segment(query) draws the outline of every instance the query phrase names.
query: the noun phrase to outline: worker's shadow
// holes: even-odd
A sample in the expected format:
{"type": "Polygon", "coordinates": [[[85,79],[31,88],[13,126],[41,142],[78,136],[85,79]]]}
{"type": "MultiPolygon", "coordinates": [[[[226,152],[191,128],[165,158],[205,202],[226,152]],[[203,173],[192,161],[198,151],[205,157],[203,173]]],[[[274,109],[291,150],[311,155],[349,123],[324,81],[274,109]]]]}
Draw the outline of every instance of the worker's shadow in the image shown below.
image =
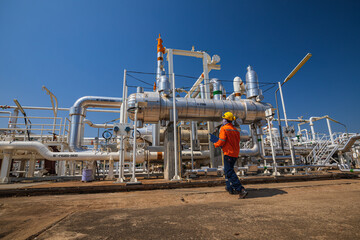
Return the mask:
{"type": "Polygon", "coordinates": [[[276,188],[247,188],[248,194],[246,198],[256,198],[267,197],[271,197],[277,195],[287,194],[287,192],[276,188]]]}

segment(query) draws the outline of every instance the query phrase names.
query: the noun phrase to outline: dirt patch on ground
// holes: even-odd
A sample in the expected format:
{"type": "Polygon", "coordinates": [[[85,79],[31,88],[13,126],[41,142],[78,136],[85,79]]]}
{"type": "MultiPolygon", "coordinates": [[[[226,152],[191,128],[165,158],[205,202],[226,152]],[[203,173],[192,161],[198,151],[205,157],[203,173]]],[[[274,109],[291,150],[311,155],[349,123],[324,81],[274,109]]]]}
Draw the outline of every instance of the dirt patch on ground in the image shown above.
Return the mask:
{"type": "Polygon", "coordinates": [[[131,192],[96,194],[66,195],[7,198],[0,199],[0,236],[4,239],[153,239],[287,239],[359,239],[360,219],[359,211],[360,191],[360,180],[332,180],[326,181],[248,185],[249,195],[247,199],[239,200],[237,196],[227,194],[223,187],[214,187],[131,192]]]}

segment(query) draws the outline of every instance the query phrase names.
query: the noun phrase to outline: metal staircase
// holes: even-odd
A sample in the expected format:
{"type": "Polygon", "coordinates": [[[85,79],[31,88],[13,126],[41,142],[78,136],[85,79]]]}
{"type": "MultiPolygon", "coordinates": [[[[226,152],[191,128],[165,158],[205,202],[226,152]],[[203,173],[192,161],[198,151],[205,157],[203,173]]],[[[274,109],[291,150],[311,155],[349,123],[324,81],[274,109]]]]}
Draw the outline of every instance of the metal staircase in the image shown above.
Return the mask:
{"type": "Polygon", "coordinates": [[[337,135],[335,139],[333,144],[329,136],[323,136],[314,147],[313,149],[306,158],[307,162],[311,164],[317,165],[321,165],[328,164],[330,160],[334,154],[347,140],[346,138],[343,138],[337,135]]]}

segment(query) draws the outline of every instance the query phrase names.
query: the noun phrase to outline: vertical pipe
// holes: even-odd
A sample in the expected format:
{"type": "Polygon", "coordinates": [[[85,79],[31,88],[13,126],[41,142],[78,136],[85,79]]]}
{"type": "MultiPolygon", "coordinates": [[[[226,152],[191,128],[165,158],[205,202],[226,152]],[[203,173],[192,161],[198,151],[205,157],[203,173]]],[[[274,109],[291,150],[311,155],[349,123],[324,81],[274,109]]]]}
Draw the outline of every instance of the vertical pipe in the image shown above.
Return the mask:
{"type": "Polygon", "coordinates": [[[193,153],[194,147],[194,129],[195,131],[193,124],[193,120],[190,124],[190,129],[191,133],[190,138],[191,156],[191,168],[193,172],[194,166],[194,157],[193,153]]]}
{"type": "Polygon", "coordinates": [[[216,100],[220,100],[222,99],[222,95],[221,84],[219,80],[215,79],[212,80],[213,92],[213,99],[216,100]]]}
{"type": "Polygon", "coordinates": [[[200,84],[199,87],[200,91],[200,95],[201,99],[205,99],[205,88],[203,84],[200,84]]]}
{"type": "Polygon", "coordinates": [[[9,174],[11,169],[12,155],[12,151],[3,150],[3,158],[1,166],[0,175],[0,183],[8,183],[10,182],[9,178],[9,174]]]}
{"type": "MultiPolygon", "coordinates": [[[[117,181],[118,182],[124,182],[124,170],[123,172],[124,164],[124,137],[122,134],[120,137],[119,162],[119,166],[118,164],[119,172],[119,177],[117,181]]],[[[126,79],[127,71],[128,70],[124,69],[123,84],[123,88],[122,97],[123,101],[121,105],[120,112],[120,124],[124,124],[125,123],[126,101],[126,79]]]]}
{"type": "Polygon", "coordinates": [[[178,162],[178,155],[177,136],[177,121],[176,106],[176,102],[175,83],[175,78],[174,73],[172,73],[172,77],[173,83],[172,87],[173,99],[173,118],[174,124],[173,122],[174,128],[174,146],[175,164],[175,174],[173,178],[173,180],[178,180],[180,179],[179,175],[178,162]]]}
{"type": "Polygon", "coordinates": [[[280,93],[281,99],[283,110],[285,121],[286,127],[288,127],[288,123],[287,118],[285,106],[283,96],[282,90],[282,86],[281,86],[280,82],[278,82],[280,93]]]}
{"type": "Polygon", "coordinates": [[[274,171],[273,174],[274,176],[278,176],[279,174],[277,170],[277,166],[275,154],[273,143],[272,134],[272,130],[271,123],[269,118],[267,118],[268,125],[269,129],[269,133],[271,149],[273,161],[273,167],[274,171]]]}
{"type": "MultiPolygon", "coordinates": [[[[26,177],[34,177],[35,165],[36,161],[35,163],[35,155],[34,153],[30,155],[32,156],[30,157],[28,170],[26,174],[26,177]]],[[[62,164],[65,161],[60,161],[58,162],[59,166],[58,176],[62,176],[64,175],[59,175],[61,174],[59,173],[63,171],[62,164]]]]}
{"type": "Polygon", "coordinates": [[[326,118],[328,128],[331,141],[332,145],[334,145],[333,133],[332,132],[330,122],[328,118],[326,118]]]}
{"type": "Polygon", "coordinates": [[[299,142],[302,143],[303,142],[302,137],[301,128],[299,123],[298,125],[298,129],[299,135],[298,133],[299,137],[299,142]]]}
{"type": "Polygon", "coordinates": [[[174,86],[173,82],[174,80],[173,75],[174,71],[173,66],[173,51],[172,49],[168,49],[167,58],[168,62],[168,66],[169,78],[171,79],[170,82],[170,89],[173,89],[173,84],[174,86]]]}
{"type": "MultiPolygon", "coordinates": [[[[280,141],[283,154],[284,155],[285,155],[284,144],[284,142],[282,132],[282,127],[280,117],[281,117],[280,115],[278,101],[277,95],[277,91],[275,91],[275,97],[277,113],[278,122],[279,130],[280,141]]],[[[280,82],[277,83],[280,84],[280,82]]]]}
{"type": "MultiPolygon", "coordinates": [[[[123,119],[124,117],[124,123],[128,123],[128,114],[126,110],[128,106],[127,104],[128,102],[127,95],[128,97],[128,88],[129,87],[125,86],[125,101],[123,102],[125,110],[124,108],[124,114],[123,119]]],[[[124,173],[125,169],[124,165],[125,161],[125,155],[126,149],[124,145],[124,142],[123,144],[122,157],[123,161],[122,164],[123,164],[121,168],[120,168],[122,172],[122,177],[125,181],[125,177],[124,173]]]]}
{"type": "Polygon", "coordinates": [[[136,143],[137,127],[137,121],[138,107],[136,103],[135,113],[134,122],[134,132],[133,149],[133,154],[132,171],[132,177],[130,181],[131,182],[137,182],[137,180],[135,176],[135,172],[136,158],[136,143]]]}
{"type": "MultiPolygon", "coordinates": [[[[203,70],[204,76],[205,94],[205,99],[210,99],[210,95],[209,78],[208,61],[207,63],[208,55],[205,51],[203,54],[203,70]]],[[[209,134],[208,140],[209,144],[210,158],[211,167],[217,167],[215,166],[215,162],[214,151],[215,151],[213,143],[210,140],[210,136],[209,134]]],[[[211,121],[207,122],[208,129],[208,133],[213,133],[214,127],[214,126],[213,122],[209,122],[211,121]]]]}
{"type": "MultiPolygon", "coordinates": [[[[283,110],[285,121],[286,126],[288,129],[288,122],[286,112],[284,100],[283,96],[282,89],[280,82],[278,82],[280,93],[282,104],[283,110]]],[[[291,138],[289,137],[287,137],[289,146],[290,152],[291,153],[292,165],[296,165],[295,164],[294,150],[292,145],[291,138]]],[[[292,173],[295,173],[297,170],[294,168],[293,167],[292,173]]]]}
{"type": "Polygon", "coordinates": [[[159,146],[160,144],[160,138],[159,134],[160,132],[160,128],[159,123],[155,124],[152,124],[152,146],[159,146]]]}
{"type": "Polygon", "coordinates": [[[312,136],[312,140],[315,141],[316,140],[316,136],[313,124],[314,123],[310,123],[310,125],[312,136]]]}
{"type": "Polygon", "coordinates": [[[108,179],[112,180],[114,177],[114,163],[112,155],[111,154],[109,161],[109,166],[107,178],[108,179]]]}

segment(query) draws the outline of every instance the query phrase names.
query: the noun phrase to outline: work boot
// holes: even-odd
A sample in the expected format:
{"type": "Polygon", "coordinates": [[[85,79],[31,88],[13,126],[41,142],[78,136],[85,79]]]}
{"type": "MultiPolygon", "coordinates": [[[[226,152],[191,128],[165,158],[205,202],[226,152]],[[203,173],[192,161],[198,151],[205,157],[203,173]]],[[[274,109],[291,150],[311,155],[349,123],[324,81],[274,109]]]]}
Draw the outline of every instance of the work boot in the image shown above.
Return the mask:
{"type": "Polygon", "coordinates": [[[244,199],[248,194],[248,192],[243,188],[242,188],[239,194],[239,198],[242,199],[244,199]]]}
{"type": "Polygon", "coordinates": [[[229,192],[230,195],[234,195],[237,194],[236,190],[232,189],[233,188],[229,189],[226,187],[225,186],[225,190],[228,192],[229,192]]]}

